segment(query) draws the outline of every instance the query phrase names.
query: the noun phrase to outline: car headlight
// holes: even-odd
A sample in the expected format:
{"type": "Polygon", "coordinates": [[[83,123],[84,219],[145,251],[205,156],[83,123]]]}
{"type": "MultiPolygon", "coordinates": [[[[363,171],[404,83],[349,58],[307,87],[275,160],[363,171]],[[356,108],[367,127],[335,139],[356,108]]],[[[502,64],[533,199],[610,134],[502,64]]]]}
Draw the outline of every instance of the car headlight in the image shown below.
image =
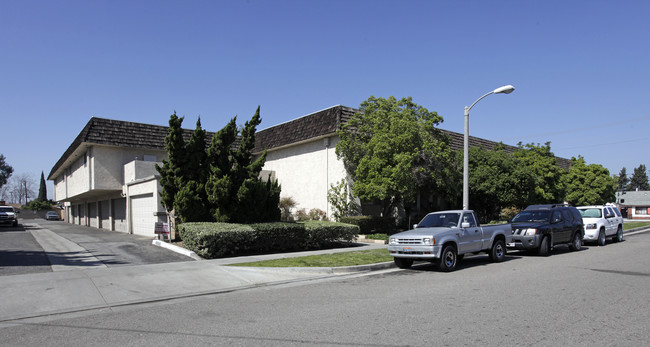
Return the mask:
{"type": "Polygon", "coordinates": [[[389,238],[389,244],[397,244],[397,242],[396,238],[389,238]]]}
{"type": "Polygon", "coordinates": [[[537,231],[537,229],[533,228],[529,228],[531,229],[526,229],[524,233],[524,236],[531,236],[536,235],[537,231]]]}
{"type": "Polygon", "coordinates": [[[591,223],[593,224],[588,224],[586,225],[586,229],[597,229],[597,224],[595,223],[591,223]]]}

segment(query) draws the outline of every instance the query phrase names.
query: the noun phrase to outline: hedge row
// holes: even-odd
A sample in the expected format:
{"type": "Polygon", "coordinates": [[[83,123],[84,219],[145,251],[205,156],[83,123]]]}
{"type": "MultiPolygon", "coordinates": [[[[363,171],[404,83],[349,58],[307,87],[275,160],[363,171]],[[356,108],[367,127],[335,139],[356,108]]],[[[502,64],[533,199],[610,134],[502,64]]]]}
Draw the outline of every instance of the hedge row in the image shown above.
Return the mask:
{"type": "Polygon", "coordinates": [[[394,219],[389,217],[365,216],[352,216],[348,217],[344,217],[340,218],[340,222],[350,224],[357,225],[360,229],[359,233],[364,235],[377,233],[392,234],[396,232],[396,229],[394,219]]]}
{"type": "Polygon", "coordinates": [[[249,254],[316,249],[328,246],[336,242],[351,242],[359,232],[358,226],[348,224],[318,221],[306,221],[297,223],[291,223],[287,222],[250,224],[208,223],[183,223],[178,226],[178,231],[184,246],[201,257],[211,259],[230,255],[249,254]]]}

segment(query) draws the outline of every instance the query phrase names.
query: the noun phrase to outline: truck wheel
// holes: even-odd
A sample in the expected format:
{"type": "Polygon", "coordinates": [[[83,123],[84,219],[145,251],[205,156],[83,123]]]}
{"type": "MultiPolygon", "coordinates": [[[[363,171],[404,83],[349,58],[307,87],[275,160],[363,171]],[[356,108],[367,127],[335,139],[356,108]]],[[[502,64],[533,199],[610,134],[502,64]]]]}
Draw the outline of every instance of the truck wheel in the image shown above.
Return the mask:
{"type": "Polygon", "coordinates": [[[582,247],[582,241],[580,237],[580,233],[579,232],[575,232],[573,239],[570,245],[570,249],[573,251],[577,251],[581,249],[582,247]]]}
{"type": "Polygon", "coordinates": [[[441,258],[440,258],[438,263],[440,271],[446,272],[450,272],[454,270],[456,266],[457,262],[457,252],[454,246],[448,245],[443,250],[441,254],[441,258]]]}
{"type": "Polygon", "coordinates": [[[550,245],[550,238],[547,236],[545,236],[543,237],[538,250],[538,255],[543,256],[547,256],[549,255],[550,245]]]}
{"type": "Polygon", "coordinates": [[[599,232],[598,238],[597,242],[598,246],[605,246],[606,242],[606,238],[605,234],[604,229],[601,229],[599,232]]]}
{"type": "Polygon", "coordinates": [[[489,257],[492,262],[502,262],[504,259],[506,254],[506,250],[505,243],[503,240],[497,240],[493,245],[489,253],[489,257]]]}
{"type": "Polygon", "coordinates": [[[613,239],[614,242],[619,242],[623,241],[623,231],[621,226],[619,226],[617,232],[616,236],[613,239]]]}
{"type": "Polygon", "coordinates": [[[401,258],[394,257],[394,262],[398,268],[405,269],[407,269],[411,267],[413,263],[413,260],[409,259],[401,258]]]}

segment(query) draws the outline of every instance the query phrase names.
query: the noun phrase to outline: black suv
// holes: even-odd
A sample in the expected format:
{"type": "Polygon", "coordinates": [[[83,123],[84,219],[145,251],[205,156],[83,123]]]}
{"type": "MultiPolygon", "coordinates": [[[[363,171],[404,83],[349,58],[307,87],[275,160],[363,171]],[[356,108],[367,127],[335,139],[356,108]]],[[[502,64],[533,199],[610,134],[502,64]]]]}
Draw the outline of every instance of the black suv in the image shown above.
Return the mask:
{"type": "Polygon", "coordinates": [[[523,250],[537,250],[538,254],[543,255],[548,255],[555,245],[562,244],[568,244],[572,251],[581,250],[584,233],[584,226],[580,212],[573,206],[562,204],[554,205],[532,205],[517,214],[512,220],[512,230],[513,236],[512,241],[506,247],[523,250]]]}

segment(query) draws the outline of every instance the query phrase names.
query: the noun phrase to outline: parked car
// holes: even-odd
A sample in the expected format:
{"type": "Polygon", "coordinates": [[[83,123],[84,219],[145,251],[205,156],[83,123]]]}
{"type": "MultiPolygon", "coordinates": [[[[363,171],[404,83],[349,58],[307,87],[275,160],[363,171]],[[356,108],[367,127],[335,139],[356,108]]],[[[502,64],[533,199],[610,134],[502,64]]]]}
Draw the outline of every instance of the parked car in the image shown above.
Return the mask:
{"type": "Polygon", "coordinates": [[[0,224],[9,224],[15,227],[18,225],[18,219],[17,215],[18,211],[15,210],[14,207],[10,206],[0,206],[0,224]]]}
{"type": "Polygon", "coordinates": [[[472,210],[452,210],[431,213],[424,217],[420,223],[414,226],[414,229],[399,233],[390,236],[388,248],[390,255],[394,257],[395,264],[400,268],[410,268],[414,260],[424,260],[437,263],[440,270],[446,272],[454,270],[458,261],[462,259],[465,254],[486,252],[494,263],[503,261],[506,254],[506,243],[510,241],[512,234],[509,224],[481,226],[472,210]]]}
{"type": "Polygon", "coordinates": [[[541,255],[548,255],[553,250],[554,246],[562,244],[568,244],[571,250],[576,251],[582,249],[582,242],[584,234],[584,227],[582,217],[579,211],[573,206],[562,204],[554,204],[552,205],[532,205],[520,212],[511,220],[513,237],[511,243],[507,244],[507,248],[512,248],[520,250],[535,250],[541,255]]]}
{"type": "Polygon", "coordinates": [[[605,246],[607,237],[611,237],[614,242],[618,242],[623,240],[623,218],[619,210],[615,206],[605,205],[597,205],[593,206],[583,206],[577,207],[582,216],[585,227],[584,241],[594,242],[600,246],[605,246]]]}
{"type": "Polygon", "coordinates": [[[45,219],[48,220],[59,220],[60,218],[60,214],[55,211],[48,211],[46,214],[45,219]]]}

